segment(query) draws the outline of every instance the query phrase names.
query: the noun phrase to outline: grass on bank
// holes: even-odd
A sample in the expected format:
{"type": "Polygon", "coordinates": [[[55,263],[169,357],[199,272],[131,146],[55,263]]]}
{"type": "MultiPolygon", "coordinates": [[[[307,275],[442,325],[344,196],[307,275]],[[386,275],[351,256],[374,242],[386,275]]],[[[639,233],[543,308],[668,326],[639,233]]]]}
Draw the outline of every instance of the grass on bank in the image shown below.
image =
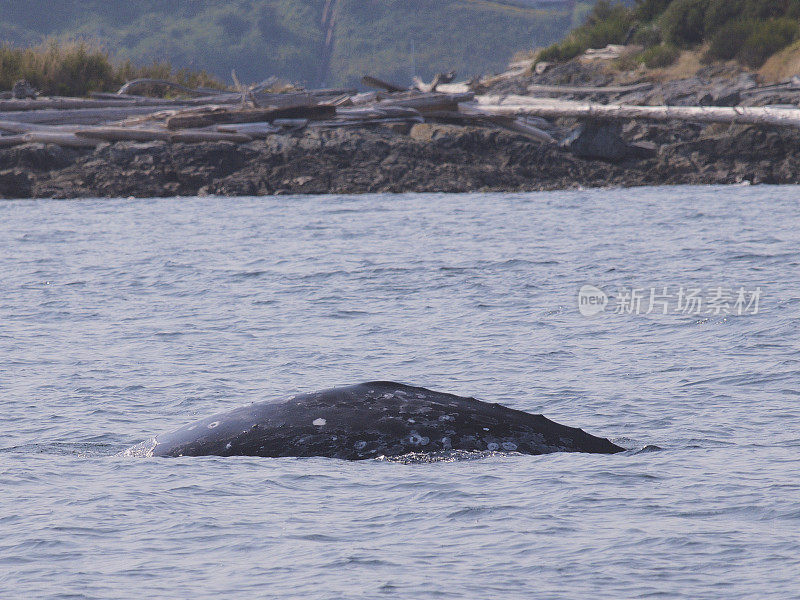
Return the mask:
{"type": "Polygon", "coordinates": [[[22,79],[26,80],[44,95],[75,96],[85,96],[94,91],[116,92],[126,81],[138,78],[149,78],[164,79],[190,87],[208,87],[222,89],[226,86],[204,71],[176,70],[168,63],[156,63],[145,66],[136,66],[128,61],[120,62],[112,60],[108,52],[98,45],[83,41],[60,42],[52,40],[36,47],[18,48],[7,44],[0,46],[0,90],[10,90],[15,82],[22,79]]]}
{"type": "Polygon", "coordinates": [[[682,50],[694,50],[706,44],[708,48],[702,58],[707,62],[718,60],[734,60],[749,67],[758,68],[773,55],[800,39],[800,0],[637,0],[634,6],[603,0],[597,3],[584,24],[574,30],[563,40],[543,50],[539,56],[540,60],[565,61],[579,55],[589,48],[601,48],[609,44],[631,43],[641,45],[645,50],[627,60],[654,68],[666,67],[677,60],[682,50]]]}

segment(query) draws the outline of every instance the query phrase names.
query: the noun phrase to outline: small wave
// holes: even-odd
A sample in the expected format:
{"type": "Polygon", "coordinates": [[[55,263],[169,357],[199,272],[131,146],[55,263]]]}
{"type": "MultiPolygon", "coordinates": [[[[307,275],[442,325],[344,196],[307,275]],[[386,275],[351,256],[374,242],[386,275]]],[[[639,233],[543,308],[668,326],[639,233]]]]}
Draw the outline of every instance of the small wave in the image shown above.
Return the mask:
{"type": "Polygon", "coordinates": [[[268,271],[260,270],[255,270],[253,271],[244,271],[233,273],[231,276],[232,279],[236,280],[247,279],[260,278],[270,273],[268,271]]]}

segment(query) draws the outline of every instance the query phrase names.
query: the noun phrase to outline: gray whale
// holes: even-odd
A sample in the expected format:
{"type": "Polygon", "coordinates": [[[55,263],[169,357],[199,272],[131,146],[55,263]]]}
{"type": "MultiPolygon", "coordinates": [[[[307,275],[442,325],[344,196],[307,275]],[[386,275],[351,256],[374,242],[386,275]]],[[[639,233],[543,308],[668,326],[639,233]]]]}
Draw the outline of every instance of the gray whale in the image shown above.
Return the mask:
{"type": "Polygon", "coordinates": [[[280,403],[267,402],[254,404],[202,419],[151,440],[145,455],[160,457],[200,456],[325,457],[353,460],[400,456],[414,452],[471,451],[505,451],[536,455],[563,451],[611,454],[625,450],[606,439],[593,436],[579,429],[558,424],[542,416],[468,398],[390,382],[369,382],[361,384],[299,395],[280,403]]]}

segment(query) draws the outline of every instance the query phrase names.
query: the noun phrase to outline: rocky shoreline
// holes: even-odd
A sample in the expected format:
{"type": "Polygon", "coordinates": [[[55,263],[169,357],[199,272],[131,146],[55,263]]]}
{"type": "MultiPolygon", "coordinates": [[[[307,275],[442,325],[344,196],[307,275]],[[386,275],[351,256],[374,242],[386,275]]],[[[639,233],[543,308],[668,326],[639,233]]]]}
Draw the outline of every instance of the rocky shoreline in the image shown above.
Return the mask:
{"type": "MultiPolygon", "coordinates": [[[[581,152],[567,140],[580,124],[563,118],[550,125],[563,141],[560,145],[544,143],[510,131],[468,125],[387,123],[367,128],[322,130],[309,128],[243,144],[216,142],[189,144],[160,142],[116,142],[92,148],[67,148],[51,144],[28,144],[0,149],[0,198],[158,197],[200,195],[336,194],[426,192],[515,192],[614,186],[753,183],[800,184],[800,131],[795,128],[712,124],[628,122],[610,134],[641,150],[597,159],[597,153],[581,152]]],[[[661,94],[665,103],[708,101],[741,101],[756,83],[748,74],[726,74],[673,81],[647,93],[636,91],[642,104],[653,100],[647,94],[661,94]]],[[[518,93],[532,83],[608,85],[612,80],[596,69],[563,65],[546,73],[499,82],[491,92],[518,93]]],[[[777,90],[767,102],[796,100],[797,92],[777,90]]],[[[621,101],[606,95],[597,101],[621,101]]]]}
{"type": "MultiPolygon", "coordinates": [[[[199,144],[115,143],[87,151],[33,143],[0,151],[0,198],[156,197],[198,195],[335,194],[426,192],[516,192],[615,186],[757,183],[800,184],[800,131],[766,131],[747,128],[662,144],[656,157],[645,159],[632,158],[618,162],[579,158],[562,148],[534,143],[525,137],[501,131],[425,124],[415,126],[409,135],[389,130],[316,132],[279,136],[245,145],[223,142],[199,144]]],[[[670,129],[638,124],[637,136],[668,139],[674,135],[670,129]]]]}

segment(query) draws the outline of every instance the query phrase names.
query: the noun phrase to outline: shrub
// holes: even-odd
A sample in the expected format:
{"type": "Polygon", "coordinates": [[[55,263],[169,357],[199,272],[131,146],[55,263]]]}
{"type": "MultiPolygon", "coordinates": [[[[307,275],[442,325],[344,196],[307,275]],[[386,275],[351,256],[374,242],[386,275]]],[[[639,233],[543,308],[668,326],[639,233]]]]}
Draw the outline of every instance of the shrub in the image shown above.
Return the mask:
{"type": "Polygon", "coordinates": [[[800,19],[800,0],[788,0],[788,5],[784,16],[794,19],[800,19]]]}
{"type": "Polygon", "coordinates": [[[757,23],[753,21],[733,21],[724,25],[711,37],[710,46],[705,56],[705,60],[729,60],[735,58],[746,41],[755,30],[757,23]]]}
{"type": "Polygon", "coordinates": [[[635,15],[637,19],[647,22],[651,21],[663,13],[670,4],[671,0],[637,0],[637,5],[635,15]]]}
{"type": "Polygon", "coordinates": [[[640,45],[647,49],[660,45],[663,41],[661,32],[657,27],[651,26],[639,28],[635,34],[632,41],[636,44],[640,45]]]}
{"type": "Polygon", "coordinates": [[[741,19],[752,19],[763,20],[782,17],[786,14],[787,4],[785,0],[747,0],[742,3],[741,19]]]}
{"type": "Polygon", "coordinates": [[[556,62],[561,62],[569,60],[581,54],[586,49],[581,42],[570,38],[545,48],[538,54],[538,60],[556,62]]]}
{"type": "Polygon", "coordinates": [[[760,67],[768,57],[787,46],[800,37],[800,24],[789,18],[784,17],[765,21],[747,20],[730,22],[721,28],[712,38],[710,47],[706,55],[706,59],[719,59],[726,60],[735,58],[739,61],[752,67],[760,67]]]}
{"type": "Polygon", "coordinates": [[[674,0],[661,17],[663,25],[664,36],[667,41],[677,46],[688,47],[703,41],[705,30],[705,16],[710,0],[674,0]]]}
{"type": "Polygon", "coordinates": [[[162,63],[137,68],[130,63],[115,63],[101,46],[84,41],[59,42],[51,40],[40,46],[31,48],[19,48],[8,45],[0,46],[0,89],[11,89],[15,81],[22,79],[28,80],[34,87],[46,95],[84,96],[93,91],[115,91],[127,80],[138,78],[152,78],[165,79],[193,87],[224,87],[205,72],[191,72],[187,70],[174,71],[170,65],[162,63]]]}
{"type": "Polygon", "coordinates": [[[601,0],[595,6],[584,25],[572,31],[566,39],[543,50],[538,57],[542,60],[561,61],[572,59],[589,48],[602,48],[610,44],[620,44],[624,42],[634,22],[632,11],[622,4],[618,3],[613,4],[605,0],[601,0]]]}
{"type": "Polygon", "coordinates": [[[666,44],[662,44],[645,50],[639,57],[639,61],[643,63],[649,68],[662,68],[673,64],[680,57],[680,51],[674,46],[666,44]]]}
{"type": "Polygon", "coordinates": [[[800,24],[788,18],[772,19],[759,23],[747,39],[737,55],[740,61],[752,67],[759,67],[773,54],[789,45],[800,36],[800,24]]]}
{"type": "Polygon", "coordinates": [[[706,34],[712,34],[731,21],[739,19],[743,9],[744,0],[711,0],[705,14],[704,22],[704,26],[706,34]]]}

